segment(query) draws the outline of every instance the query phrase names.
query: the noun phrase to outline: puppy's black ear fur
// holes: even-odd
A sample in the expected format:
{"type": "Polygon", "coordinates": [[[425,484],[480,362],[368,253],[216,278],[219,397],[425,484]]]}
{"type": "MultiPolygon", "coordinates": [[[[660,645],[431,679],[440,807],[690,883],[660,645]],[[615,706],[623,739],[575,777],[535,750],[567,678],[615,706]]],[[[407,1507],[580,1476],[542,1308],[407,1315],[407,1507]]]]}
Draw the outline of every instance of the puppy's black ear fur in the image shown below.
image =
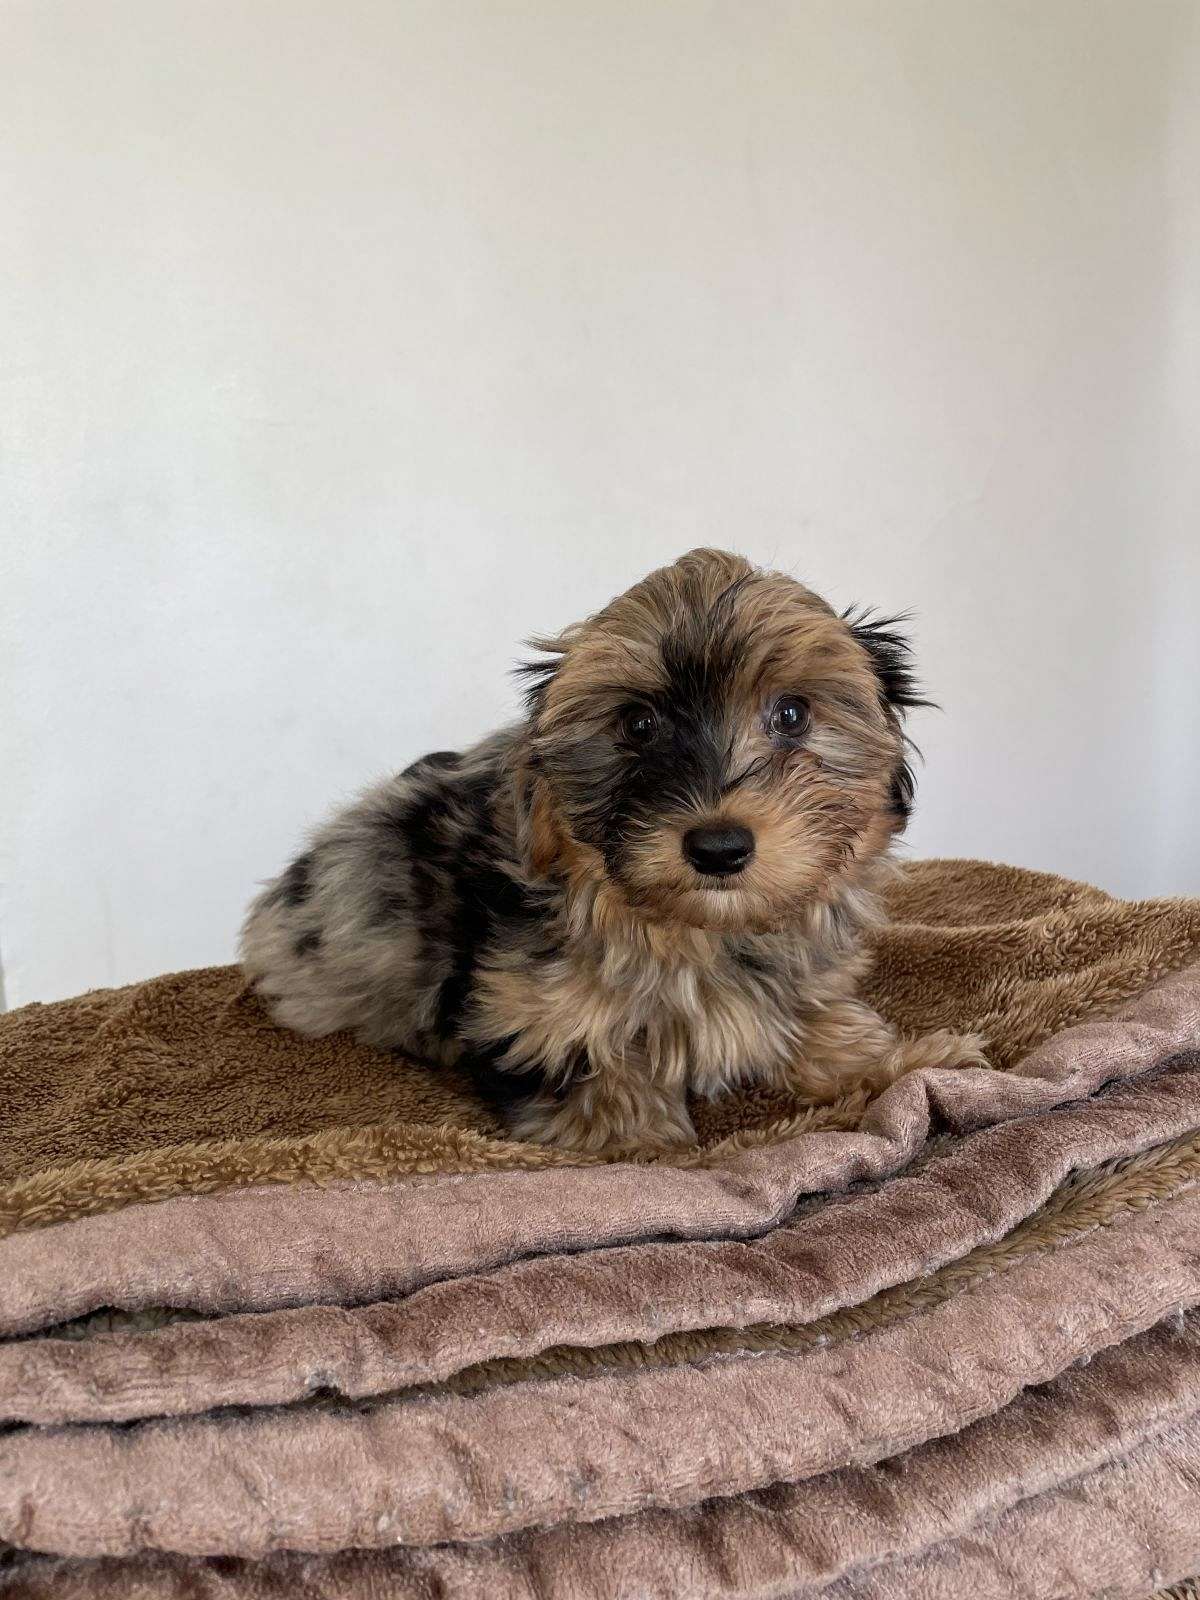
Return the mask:
{"type": "Polygon", "coordinates": [[[579,628],[573,627],[556,636],[533,638],[527,641],[529,648],[538,652],[541,658],[518,663],[513,670],[518,681],[523,682],[527,715],[531,723],[535,722],[542,707],[547,688],[557,673],[579,628]]]}
{"type": "Polygon", "coordinates": [[[876,617],[865,607],[850,607],[842,615],[858,642],[867,650],[879,681],[881,698],[885,706],[900,720],[909,709],[934,705],[920,694],[912,661],[912,647],[906,635],[899,629],[910,620],[907,614],[891,617],[876,617]]]}
{"type": "MultiPolygon", "coordinates": [[[[897,726],[901,728],[907,711],[920,707],[931,707],[935,704],[920,694],[913,666],[911,644],[901,628],[909,620],[907,615],[892,617],[876,617],[865,607],[850,607],[842,615],[857,640],[868,651],[879,685],[881,703],[897,726]]],[[[901,760],[893,776],[890,798],[898,829],[902,829],[910,816],[915,788],[915,778],[909,759],[901,760]]],[[[916,747],[905,737],[905,745],[914,752],[916,747]]]]}
{"type": "Polygon", "coordinates": [[[527,713],[531,720],[536,719],[549,684],[560,666],[560,657],[549,660],[536,660],[520,663],[513,670],[514,674],[522,684],[527,713]]]}
{"type": "Polygon", "coordinates": [[[890,810],[896,819],[896,832],[903,831],[911,815],[915,790],[915,777],[909,759],[904,758],[899,763],[893,774],[889,797],[890,810]]]}

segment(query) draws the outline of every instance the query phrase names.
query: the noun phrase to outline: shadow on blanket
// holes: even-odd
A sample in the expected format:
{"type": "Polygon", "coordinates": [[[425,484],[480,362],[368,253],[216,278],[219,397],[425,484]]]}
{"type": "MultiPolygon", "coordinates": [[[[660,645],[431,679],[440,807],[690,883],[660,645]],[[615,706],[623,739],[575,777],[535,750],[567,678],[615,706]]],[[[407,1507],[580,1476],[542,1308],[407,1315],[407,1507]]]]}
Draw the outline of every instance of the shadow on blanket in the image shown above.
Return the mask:
{"type": "Polygon", "coordinates": [[[0,1549],[0,1595],[57,1596],[636,1596],[1146,1596],[1200,1569],[1200,946],[1200,902],[1125,903],[1059,878],[970,862],[922,862],[903,870],[877,947],[871,999],[904,1030],[947,1026],[985,1033],[1000,1072],[916,1073],[875,1101],[814,1108],[749,1094],[701,1110],[702,1147],[669,1164],[596,1163],[508,1141],[462,1082],[335,1039],[305,1042],[271,1028],[231,968],[207,969],[10,1014],[0,1027],[0,1549]]]}

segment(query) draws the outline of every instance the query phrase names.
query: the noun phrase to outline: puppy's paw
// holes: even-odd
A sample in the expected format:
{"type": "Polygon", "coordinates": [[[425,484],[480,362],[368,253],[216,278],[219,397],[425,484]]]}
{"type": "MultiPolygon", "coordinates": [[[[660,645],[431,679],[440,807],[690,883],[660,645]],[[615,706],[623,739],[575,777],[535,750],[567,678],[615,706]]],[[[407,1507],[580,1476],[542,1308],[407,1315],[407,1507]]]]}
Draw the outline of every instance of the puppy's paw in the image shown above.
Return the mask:
{"type": "Polygon", "coordinates": [[[509,1127],[513,1137],[521,1141],[551,1145],[580,1153],[610,1159],[634,1157],[643,1159],[679,1151],[696,1144],[695,1130],[684,1106],[656,1099],[652,1105],[638,1106],[644,1115],[623,1115],[613,1106],[597,1105],[591,1097],[571,1093],[563,1099],[540,1093],[532,1097],[513,1118],[509,1127]]]}
{"type": "Polygon", "coordinates": [[[878,1092],[893,1082],[913,1071],[928,1068],[952,1069],[988,1065],[985,1051],[986,1041],[978,1034],[959,1034],[946,1029],[938,1029],[917,1037],[899,1040],[863,1077],[862,1083],[878,1092]]]}

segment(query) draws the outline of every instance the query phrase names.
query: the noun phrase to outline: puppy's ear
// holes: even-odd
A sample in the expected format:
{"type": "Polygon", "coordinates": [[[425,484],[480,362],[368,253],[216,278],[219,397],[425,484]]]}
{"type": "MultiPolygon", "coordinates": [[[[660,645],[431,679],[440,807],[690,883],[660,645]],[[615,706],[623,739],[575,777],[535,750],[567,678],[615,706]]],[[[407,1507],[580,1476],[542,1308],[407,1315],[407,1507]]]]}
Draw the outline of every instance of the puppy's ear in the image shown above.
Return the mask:
{"type": "Polygon", "coordinates": [[[894,770],[889,795],[889,809],[896,820],[895,831],[899,832],[904,829],[911,815],[915,790],[915,777],[909,757],[902,757],[894,770]]]}
{"type": "Polygon", "coordinates": [[[517,810],[520,839],[526,869],[539,878],[566,872],[577,847],[560,815],[550,785],[540,769],[536,742],[544,733],[543,718],[550,689],[564,661],[585,626],[578,622],[556,636],[532,638],[527,644],[543,658],[519,664],[514,671],[525,682],[526,724],[515,764],[517,810]]]}
{"type": "MultiPolygon", "coordinates": [[[[915,675],[910,640],[901,630],[909,616],[877,617],[866,608],[852,607],[842,614],[855,638],[868,654],[878,683],[881,703],[890,720],[901,734],[904,751],[915,751],[915,747],[902,731],[905,714],[913,708],[931,707],[935,704],[921,695],[915,675]]],[[[894,770],[890,794],[890,808],[897,821],[897,830],[902,829],[910,817],[915,789],[915,778],[910,761],[905,753],[894,770]]]]}
{"type": "Polygon", "coordinates": [[[920,694],[912,659],[912,648],[907,635],[900,630],[910,620],[907,614],[894,617],[876,617],[867,608],[853,607],[841,614],[854,636],[868,653],[879,684],[882,704],[898,722],[909,709],[934,705],[920,694]]]}
{"type": "Polygon", "coordinates": [[[552,876],[555,869],[563,864],[565,853],[565,836],[559,823],[545,778],[538,776],[532,782],[527,824],[527,853],[529,866],[538,877],[552,876]]]}
{"type": "Polygon", "coordinates": [[[533,877],[544,878],[552,875],[565,864],[566,837],[556,815],[550,790],[544,776],[538,772],[530,738],[526,736],[519,745],[513,767],[513,793],[518,847],[524,868],[533,877]]]}
{"type": "Polygon", "coordinates": [[[523,682],[528,722],[534,727],[543,707],[549,686],[560,668],[571,645],[576,626],[556,636],[534,637],[527,641],[528,647],[539,653],[541,658],[519,663],[514,669],[514,675],[523,682]]]}
{"type": "Polygon", "coordinates": [[[549,658],[522,663],[515,669],[516,675],[525,682],[526,724],[514,755],[513,768],[513,791],[519,849],[525,870],[537,879],[550,876],[563,857],[564,839],[556,818],[548,784],[538,769],[534,746],[537,725],[548,687],[559,667],[565,650],[558,640],[530,640],[530,647],[541,651],[549,658]]]}

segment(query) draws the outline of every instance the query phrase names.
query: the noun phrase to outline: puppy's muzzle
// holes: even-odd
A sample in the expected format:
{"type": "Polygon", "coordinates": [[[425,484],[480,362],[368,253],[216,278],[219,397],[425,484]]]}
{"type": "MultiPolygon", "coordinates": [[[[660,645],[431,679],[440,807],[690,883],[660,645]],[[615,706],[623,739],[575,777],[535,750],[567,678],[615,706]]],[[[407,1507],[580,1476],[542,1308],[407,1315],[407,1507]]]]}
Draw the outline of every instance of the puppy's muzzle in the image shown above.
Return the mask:
{"type": "Polygon", "coordinates": [[[733,875],[742,871],[752,858],[755,847],[754,835],[748,828],[737,826],[703,826],[688,830],[684,835],[682,845],[684,857],[695,870],[705,876],[733,875]]]}

